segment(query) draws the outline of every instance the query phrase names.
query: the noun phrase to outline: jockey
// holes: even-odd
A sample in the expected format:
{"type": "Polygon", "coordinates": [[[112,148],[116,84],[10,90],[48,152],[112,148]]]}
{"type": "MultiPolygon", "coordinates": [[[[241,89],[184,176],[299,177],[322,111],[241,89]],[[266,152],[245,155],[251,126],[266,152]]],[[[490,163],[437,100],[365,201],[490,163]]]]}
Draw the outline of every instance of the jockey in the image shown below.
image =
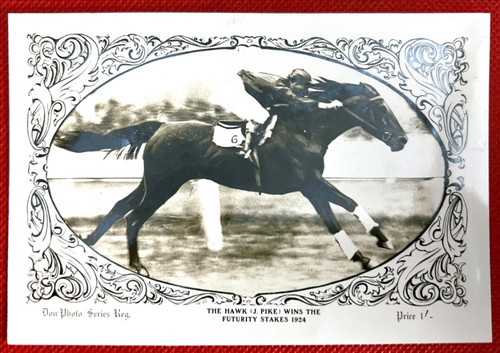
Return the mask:
{"type": "MultiPolygon", "coordinates": [[[[319,102],[308,97],[309,90],[311,83],[311,76],[306,70],[296,68],[290,73],[287,78],[265,74],[261,74],[255,75],[248,71],[244,70],[239,71],[238,74],[243,81],[246,91],[259,102],[262,107],[268,111],[268,116],[265,121],[266,129],[263,137],[258,144],[261,145],[272,136],[272,131],[277,121],[278,116],[277,112],[279,107],[287,106],[292,111],[307,111],[313,109],[337,109],[343,106],[340,101],[336,100],[329,103],[319,102]]],[[[244,149],[238,153],[248,158],[251,152],[253,136],[261,124],[253,120],[248,120],[246,138],[243,148],[244,149]]]]}

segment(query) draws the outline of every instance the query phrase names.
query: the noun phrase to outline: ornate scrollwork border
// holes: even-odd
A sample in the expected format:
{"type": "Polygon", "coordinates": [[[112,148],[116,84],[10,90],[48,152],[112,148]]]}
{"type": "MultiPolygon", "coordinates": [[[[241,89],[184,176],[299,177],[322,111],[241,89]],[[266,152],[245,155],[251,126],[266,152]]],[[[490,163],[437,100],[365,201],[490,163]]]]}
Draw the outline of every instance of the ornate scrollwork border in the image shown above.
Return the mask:
{"type": "Polygon", "coordinates": [[[212,37],[207,39],[177,36],[164,40],[151,36],[145,37],[131,33],[114,39],[105,36],[93,38],[84,34],[72,34],[59,38],[30,35],[31,103],[27,113],[27,131],[32,150],[28,173],[33,187],[27,203],[27,219],[31,232],[29,242],[32,249],[31,279],[28,284],[30,301],[38,301],[58,297],[66,301],[80,302],[88,300],[105,301],[111,298],[119,302],[132,303],[140,302],[186,304],[208,302],[253,305],[272,304],[283,305],[293,300],[315,306],[332,304],[370,306],[382,303],[392,304],[429,305],[438,301],[459,306],[466,304],[465,276],[462,271],[464,263],[459,262],[466,248],[467,206],[461,191],[465,184],[462,172],[466,161],[461,157],[468,139],[468,119],[465,96],[460,88],[467,83],[463,76],[468,67],[465,57],[465,37],[441,44],[422,37],[404,42],[397,40],[385,41],[368,38],[327,40],[319,37],[297,40],[251,36],[212,37]],[[243,297],[239,295],[184,288],[143,277],[107,261],[82,244],[61,219],[50,197],[47,176],[47,159],[52,138],[67,115],[90,93],[114,77],[152,61],[177,55],[216,49],[235,49],[239,47],[255,47],[264,50],[280,50],[309,55],[345,65],[375,78],[392,87],[414,104],[426,118],[445,150],[447,186],[444,200],[430,227],[410,246],[387,264],[367,273],[326,286],[287,293],[243,297]]]}

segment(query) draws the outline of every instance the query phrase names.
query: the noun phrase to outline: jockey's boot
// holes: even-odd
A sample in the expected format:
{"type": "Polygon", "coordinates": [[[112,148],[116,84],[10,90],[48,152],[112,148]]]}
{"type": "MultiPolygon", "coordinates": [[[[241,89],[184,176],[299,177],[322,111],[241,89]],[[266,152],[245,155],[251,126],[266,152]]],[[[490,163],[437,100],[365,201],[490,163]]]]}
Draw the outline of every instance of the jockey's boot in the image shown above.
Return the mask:
{"type": "Polygon", "coordinates": [[[238,152],[238,156],[239,155],[243,156],[243,158],[248,159],[252,151],[251,147],[253,142],[253,138],[255,133],[251,131],[247,131],[245,138],[245,141],[242,150],[238,152]]]}

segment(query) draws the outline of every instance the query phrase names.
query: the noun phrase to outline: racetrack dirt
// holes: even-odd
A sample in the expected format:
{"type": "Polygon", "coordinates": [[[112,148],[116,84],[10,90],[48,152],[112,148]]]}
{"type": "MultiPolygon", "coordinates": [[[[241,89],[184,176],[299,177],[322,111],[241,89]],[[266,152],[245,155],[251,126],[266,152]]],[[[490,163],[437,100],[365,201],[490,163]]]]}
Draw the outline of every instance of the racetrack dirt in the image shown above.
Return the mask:
{"type": "MultiPolygon", "coordinates": [[[[224,247],[219,251],[209,251],[202,226],[195,183],[188,183],[143,226],[139,238],[140,255],[152,278],[183,286],[248,295],[291,290],[321,285],[355,275],[362,271],[361,266],[348,260],[307,201],[298,193],[281,196],[262,195],[220,187],[220,200],[224,247]]],[[[390,259],[415,240],[429,224],[441,201],[444,185],[443,178],[430,179],[372,180],[336,180],[332,182],[363,206],[380,225],[384,232],[393,241],[394,251],[376,247],[376,238],[369,236],[356,217],[336,206],[332,207],[340,223],[363,254],[380,263],[390,259]]],[[[53,200],[70,228],[77,234],[86,237],[115,203],[133,189],[138,182],[113,182],[101,180],[87,180],[81,181],[55,180],[50,182],[53,200]]],[[[93,247],[99,254],[124,267],[128,267],[128,254],[124,223],[122,219],[93,247]]]]}

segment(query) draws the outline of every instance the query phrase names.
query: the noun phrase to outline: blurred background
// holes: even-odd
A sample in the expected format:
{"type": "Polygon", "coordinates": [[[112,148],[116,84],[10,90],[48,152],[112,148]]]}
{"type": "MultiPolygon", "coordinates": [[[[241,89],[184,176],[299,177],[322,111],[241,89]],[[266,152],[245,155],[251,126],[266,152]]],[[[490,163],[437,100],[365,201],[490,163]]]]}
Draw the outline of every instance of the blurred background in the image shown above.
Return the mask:
{"type": "MultiPolygon", "coordinates": [[[[404,150],[396,153],[358,128],[351,130],[331,143],[325,159],[325,178],[364,207],[380,225],[395,246],[394,250],[376,248],[376,239],[368,235],[355,217],[336,206],[332,207],[343,227],[363,253],[381,263],[393,257],[415,239],[428,225],[439,206],[444,192],[444,159],[438,142],[406,101],[390,88],[367,76],[346,67],[315,58],[283,52],[266,52],[253,48],[243,48],[236,51],[218,51],[198,53],[164,59],[138,68],[106,84],[84,100],[61,125],[60,132],[85,130],[102,133],[148,120],[171,121],[197,120],[213,123],[218,119],[235,120],[262,117],[267,113],[244,90],[237,73],[241,69],[287,76],[295,67],[305,68],[314,77],[321,76],[342,82],[366,82],[375,87],[391,108],[407,134],[409,141],[404,150]]],[[[280,196],[263,195],[220,187],[220,198],[213,195],[213,202],[220,203],[224,245],[222,250],[215,252],[208,249],[201,221],[200,191],[197,182],[189,182],[142,227],[139,238],[140,256],[153,278],[180,285],[205,289],[235,292],[246,295],[291,290],[329,283],[360,273],[360,266],[347,260],[306,199],[297,193],[280,196]]],[[[48,175],[51,196],[62,217],[76,234],[87,236],[115,203],[133,190],[142,176],[142,160],[118,160],[104,152],[71,153],[51,145],[48,166],[48,175]]],[[[128,260],[124,221],[119,221],[94,247],[95,251],[126,268],[128,260]]]]}

